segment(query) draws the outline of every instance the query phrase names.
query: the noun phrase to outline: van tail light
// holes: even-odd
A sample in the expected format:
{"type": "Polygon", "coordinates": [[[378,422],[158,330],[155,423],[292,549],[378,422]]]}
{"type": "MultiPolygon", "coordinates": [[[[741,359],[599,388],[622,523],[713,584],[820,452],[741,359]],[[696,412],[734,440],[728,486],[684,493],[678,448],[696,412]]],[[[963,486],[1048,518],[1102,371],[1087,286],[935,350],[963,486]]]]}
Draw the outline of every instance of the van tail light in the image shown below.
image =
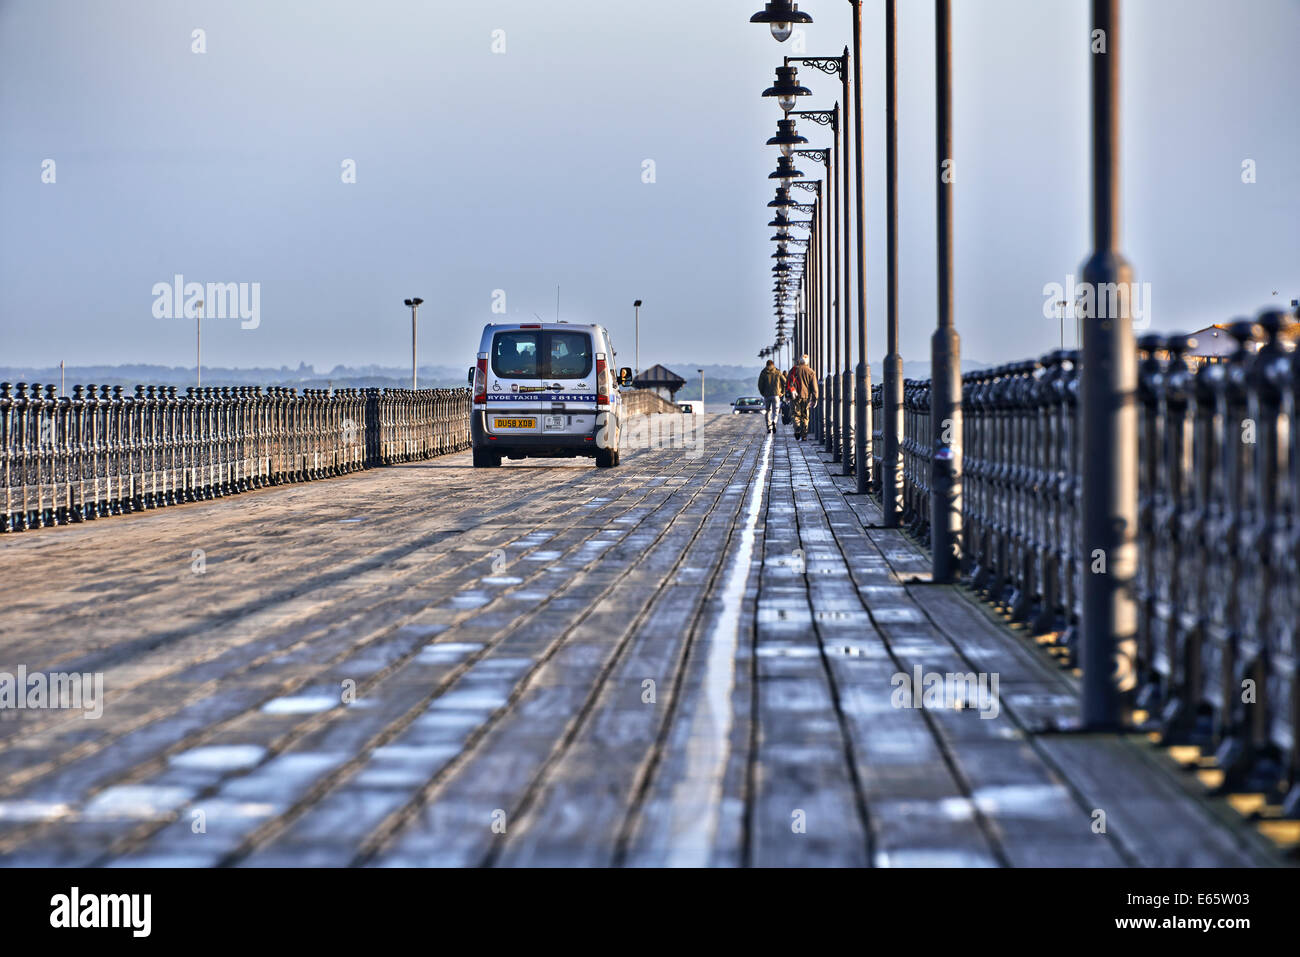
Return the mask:
{"type": "Polygon", "coordinates": [[[486,386],[487,358],[478,358],[474,385],[473,404],[485,404],[487,391],[486,386]]]}
{"type": "Polygon", "coordinates": [[[597,405],[606,405],[610,404],[607,361],[603,358],[597,357],[596,362],[597,405]]]}

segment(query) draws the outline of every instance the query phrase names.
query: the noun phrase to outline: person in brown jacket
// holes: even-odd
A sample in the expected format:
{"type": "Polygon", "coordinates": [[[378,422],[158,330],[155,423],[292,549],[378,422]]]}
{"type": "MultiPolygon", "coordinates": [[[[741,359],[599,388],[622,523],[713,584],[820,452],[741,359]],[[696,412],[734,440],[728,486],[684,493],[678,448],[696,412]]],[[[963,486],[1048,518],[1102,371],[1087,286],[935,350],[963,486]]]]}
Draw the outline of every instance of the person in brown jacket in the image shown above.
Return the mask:
{"type": "Polygon", "coordinates": [[[793,409],[795,438],[801,440],[806,437],[808,430],[809,411],[815,408],[819,398],[818,377],[810,365],[808,354],[803,354],[789,376],[789,385],[793,398],[793,409]]]}

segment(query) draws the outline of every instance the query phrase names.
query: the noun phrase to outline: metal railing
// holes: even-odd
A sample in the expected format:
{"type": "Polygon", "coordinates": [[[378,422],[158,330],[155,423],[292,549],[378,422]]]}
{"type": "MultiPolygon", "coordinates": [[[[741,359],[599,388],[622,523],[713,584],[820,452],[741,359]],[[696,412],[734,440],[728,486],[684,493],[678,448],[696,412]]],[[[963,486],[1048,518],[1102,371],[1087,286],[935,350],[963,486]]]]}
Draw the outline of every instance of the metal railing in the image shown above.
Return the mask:
{"type": "Polygon", "coordinates": [[[274,387],[190,387],[180,396],[175,386],[135,386],[134,395],[124,395],[122,386],[75,386],[71,396],[56,397],[54,386],[0,383],[0,532],[33,529],[230,495],[266,486],[305,481],[457,451],[470,446],[468,389],[399,390],[383,389],[298,390],[274,387]]]}
{"type": "MultiPolygon", "coordinates": [[[[1227,785],[1285,793],[1287,813],[1300,813],[1300,641],[1300,434],[1300,356],[1282,334],[1292,319],[1273,310],[1227,327],[1239,349],[1223,361],[1195,364],[1186,357],[1196,344],[1189,336],[1144,336],[1139,342],[1138,423],[1139,514],[1136,557],[1137,641],[1133,660],[1118,660],[1133,698],[1165,740],[1213,747],[1227,785]]],[[[963,568],[971,586],[1036,633],[1057,632],[1067,663],[1076,650],[1083,578],[1127,557],[1084,553],[1081,528],[1080,352],[1060,349],[1036,360],[1018,362],[963,376],[963,568]]],[[[923,538],[928,531],[933,453],[929,379],[906,383],[904,456],[905,520],[923,538]]]]}

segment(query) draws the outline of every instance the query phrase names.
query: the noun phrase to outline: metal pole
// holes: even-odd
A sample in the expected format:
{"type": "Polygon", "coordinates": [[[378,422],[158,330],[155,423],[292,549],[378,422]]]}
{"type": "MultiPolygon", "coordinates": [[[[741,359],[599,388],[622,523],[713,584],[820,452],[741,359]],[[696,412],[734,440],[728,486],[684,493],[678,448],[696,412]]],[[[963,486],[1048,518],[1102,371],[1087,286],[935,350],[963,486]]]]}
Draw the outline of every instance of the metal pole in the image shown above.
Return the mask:
{"type": "MultiPolygon", "coordinates": [[[[810,330],[810,348],[804,351],[812,357],[817,356],[821,348],[822,330],[815,316],[811,315],[803,306],[803,299],[805,288],[801,281],[798,292],[796,312],[802,314],[804,321],[810,330]]],[[[809,237],[814,236],[816,228],[815,217],[810,217],[811,225],[809,229],[809,237]]],[[[810,413],[808,424],[810,427],[814,424],[810,413]]]]}
{"type": "Polygon", "coordinates": [[[201,387],[201,334],[200,330],[203,304],[202,300],[197,301],[196,326],[196,387],[201,387]]]}
{"type": "MultiPolygon", "coordinates": [[[[844,103],[840,157],[841,173],[840,200],[843,244],[840,293],[844,342],[843,364],[836,372],[840,387],[841,432],[839,443],[842,461],[842,475],[852,475],[853,463],[852,443],[853,437],[852,379],[850,358],[852,350],[850,283],[852,279],[850,209],[850,150],[849,119],[851,112],[848,51],[846,47],[841,60],[841,74],[844,103]]],[[[836,256],[840,257],[839,237],[837,232],[836,256]]],[[[839,116],[839,108],[837,103],[835,115],[839,116]]]]}
{"type": "MultiPolygon", "coordinates": [[[[821,370],[822,381],[828,383],[826,394],[822,396],[821,406],[830,412],[829,421],[835,432],[828,430],[823,437],[825,450],[832,454],[832,462],[841,460],[841,450],[837,440],[841,426],[840,419],[841,409],[838,371],[842,354],[842,335],[837,313],[828,313],[827,317],[829,336],[833,341],[833,354],[828,355],[828,360],[821,370]]],[[[831,224],[835,223],[834,208],[829,206],[831,224]]]]}
{"type": "Polygon", "coordinates": [[[902,428],[903,398],[902,363],[899,344],[897,296],[898,286],[897,247],[897,99],[896,0],[885,0],[886,69],[886,112],[887,248],[887,353],[883,361],[882,456],[881,493],[882,525],[895,528],[900,524],[903,510],[903,483],[900,441],[902,428]]]}
{"type": "Polygon", "coordinates": [[[932,337],[931,430],[932,449],[930,510],[932,577],[935,582],[953,582],[959,576],[962,554],[963,418],[960,370],[960,339],[955,326],[952,250],[953,246],[952,165],[950,0],[935,0],[936,26],[936,137],[939,168],[935,171],[937,186],[937,328],[932,337]]]}
{"type": "Polygon", "coordinates": [[[856,370],[856,421],[855,454],[856,492],[864,495],[869,489],[870,393],[870,372],[867,359],[865,226],[864,201],[864,144],[863,125],[864,115],[863,96],[864,86],[862,48],[862,19],[861,0],[850,0],[853,7],[853,68],[855,75],[854,125],[855,135],[855,194],[857,243],[856,253],[858,333],[858,362],[856,370]]]}
{"type": "Polygon", "coordinates": [[[1080,394],[1084,467],[1082,477],[1082,560],[1086,563],[1082,586],[1081,655],[1083,692],[1082,723],[1088,730],[1113,730],[1124,725],[1125,693],[1134,682],[1136,618],[1134,583],[1136,569],[1137,469],[1136,353],[1129,310],[1132,269],[1117,250],[1119,221],[1119,139],[1118,0],[1093,0],[1090,48],[1092,80],[1094,253],[1083,265],[1083,287],[1094,292],[1084,329],[1080,394]]]}
{"type": "Polygon", "coordinates": [[[414,392],[417,388],[417,354],[416,331],[416,317],[418,306],[413,305],[411,310],[412,312],[412,389],[414,392]]]}
{"type": "MultiPolygon", "coordinates": [[[[820,395],[822,391],[822,372],[828,364],[832,345],[829,329],[829,317],[819,309],[817,315],[818,326],[824,331],[823,338],[824,345],[821,355],[813,358],[817,372],[819,401],[815,411],[816,419],[816,427],[815,438],[819,443],[824,442],[828,422],[826,411],[825,397],[820,395]]],[[[820,243],[821,233],[823,228],[820,203],[814,205],[815,230],[810,236],[810,256],[814,243],[820,243]]],[[[810,295],[815,295],[816,285],[814,279],[808,279],[810,295]]]]}
{"type": "Polygon", "coordinates": [[[704,406],[705,389],[704,384],[704,371],[702,368],[697,370],[701,379],[701,413],[703,412],[704,406]]]}
{"type": "MultiPolygon", "coordinates": [[[[839,126],[839,108],[837,103],[832,114],[832,146],[824,152],[826,192],[825,208],[827,225],[824,253],[826,279],[825,292],[828,320],[836,331],[838,340],[840,326],[836,271],[838,266],[839,220],[836,209],[837,193],[834,186],[834,171],[832,163],[839,126]]],[[[833,413],[833,433],[830,438],[832,461],[840,461],[844,454],[839,440],[844,428],[841,405],[836,403],[833,413]]],[[[833,383],[839,381],[838,359],[836,364],[827,370],[833,378],[833,383]]],[[[833,385],[831,395],[826,397],[826,401],[834,401],[835,391],[833,385]]]]}
{"type": "Polygon", "coordinates": [[[634,356],[635,374],[639,375],[640,370],[639,363],[639,304],[634,304],[635,318],[635,343],[634,356]]]}

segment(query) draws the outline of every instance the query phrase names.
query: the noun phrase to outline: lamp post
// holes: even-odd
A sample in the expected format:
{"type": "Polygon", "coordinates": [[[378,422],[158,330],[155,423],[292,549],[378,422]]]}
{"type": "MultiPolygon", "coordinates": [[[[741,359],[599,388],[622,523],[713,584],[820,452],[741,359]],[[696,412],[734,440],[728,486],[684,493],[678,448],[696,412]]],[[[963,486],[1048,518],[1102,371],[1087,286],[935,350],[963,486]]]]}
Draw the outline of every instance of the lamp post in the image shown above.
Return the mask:
{"type": "Polygon", "coordinates": [[[696,370],[700,377],[701,383],[701,414],[704,410],[705,391],[704,382],[704,370],[700,368],[696,370]]]}
{"type": "MultiPolygon", "coordinates": [[[[850,84],[848,47],[838,59],[799,57],[785,57],[786,67],[795,62],[810,64],[828,73],[839,73],[843,84],[846,110],[851,112],[854,121],[845,124],[845,150],[847,155],[849,125],[855,127],[855,187],[856,191],[858,360],[856,369],[854,459],[857,493],[866,493],[869,483],[868,445],[870,433],[870,372],[866,356],[865,255],[865,223],[863,197],[864,172],[863,127],[863,82],[861,0],[849,0],[853,7],[853,57],[856,83],[850,84]],[[850,100],[851,86],[856,86],[856,100],[850,100]]],[[[773,0],[763,10],[751,17],[751,22],[771,24],[776,39],[782,40],[790,34],[786,27],[794,22],[811,23],[813,19],[805,14],[797,15],[796,4],[773,0]]],[[[847,328],[849,311],[847,275],[844,308],[847,328]]],[[[847,188],[844,196],[846,215],[849,199],[847,188]]],[[[845,239],[847,260],[849,243],[847,233],[845,239]]],[[[792,92],[788,88],[777,94],[792,92]]]]}
{"type": "MultiPolygon", "coordinates": [[[[836,216],[834,182],[831,160],[832,149],[824,150],[828,185],[826,205],[832,228],[827,231],[827,259],[829,263],[827,291],[830,324],[833,330],[834,356],[830,385],[826,397],[832,419],[833,429],[827,437],[827,449],[832,455],[832,462],[842,462],[843,474],[848,475],[851,469],[852,418],[851,401],[852,387],[848,358],[851,347],[851,334],[847,304],[843,316],[843,350],[841,354],[841,334],[840,301],[848,302],[848,283],[851,272],[848,243],[849,225],[849,170],[847,161],[841,160],[841,186],[842,230],[844,237],[843,266],[840,270],[841,219],[836,216]],[[845,288],[840,291],[841,279],[845,288]]],[[[830,111],[795,111],[787,116],[806,116],[816,122],[831,125],[833,142],[838,145],[841,131],[839,103],[830,111]]],[[[845,137],[839,156],[847,157],[847,130],[843,130],[845,137]]],[[[795,151],[795,155],[809,155],[810,151],[795,151]]]]}
{"type": "MultiPolygon", "coordinates": [[[[833,319],[829,303],[832,297],[826,296],[823,286],[823,235],[831,232],[824,227],[827,220],[826,210],[831,209],[828,192],[824,198],[820,181],[793,183],[795,187],[816,192],[816,203],[811,208],[816,212],[814,232],[807,247],[811,251],[808,293],[814,303],[814,313],[819,331],[819,351],[812,360],[826,381],[822,383],[825,401],[819,403],[814,411],[817,440],[838,459],[838,449],[834,438],[839,428],[837,411],[834,369],[838,367],[840,348],[838,325],[833,319]]],[[[836,218],[831,211],[830,222],[833,227],[836,218]]]]}
{"type": "Polygon", "coordinates": [[[196,387],[201,388],[201,321],[204,302],[201,299],[196,302],[197,307],[196,316],[196,387]]]}
{"type": "Polygon", "coordinates": [[[1081,609],[1082,725],[1089,731],[1115,730],[1125,725],[1125,697],[1133,676],[1137,612],[1135,598],[1137,499],[1137,359],[1129,309],[1132,269],[1118,250],[1120,218],[1119,157],[1119,0],[1092,0],[1090,35],[1104,38],[1104,52],[1091,52],[1093,252],[1081,268],[1085,288],[1117,291],[1115,296],[1095,296],[1083,329],[1083,353],[1080,383],[1083,459],[1081,510],[1083,576],[1081,609]]]}
{"type": "Polygon", "coordinates": [[[642,300],[638,299],[634,301],[635,325],[635,338],[634,357],[635,375],[639,375],[640,370],[639,365],[639,310],[642,304],[642,300]]]}
{"type": "Polygon", "coordinates": [[[903,466],[900,442],[903,424],[903,399],[902,358],[900,353],[897,303],[898,281],[897,252],[897,55],[896,0],[885,0],[885,62],[886,171],[887,349],[883,364],[881,433],[882,437],[880,486],[882,522],[885,527],[897,527],[901,522],[903,511],[903,466]]]}
{"type": "Polygon", "coordinates": [[[844,370],[831,385],[836,394],[830,398],[840,406],[842,429],[839,443],[845,475],[858,471],[857,492],[866,492],[870,465],[866,449],[872,431],[864,426],[870,413],[871,372],[866,363],[866,227],[862,204],[863,165],[862,160],[862,127],[861,2],[850,0],[854,5],[854,55],[857,59],[858,87],[857,100],[853,101],[853,86],[848,46],[839,57],[785,57],[786,64],[805,64],[830,75],[839,75],[846,111],[852,111],[853,122],[845,122],[841,148],[843,179],[840,192],[844,211],[844,313],[844,370]],[[849,222],[849,126],[857,128],[857,172],[854,183],[858,217],[858,371],[856,388],[849,364],[853,349],[852,300],[848,286],[853,272],[849,222]],[[867,398],[860,394],[864,386],[867,398]]]}
{"type": "Polygon", "coordinates": [[[867,357],[866,312],[866,270],[865,247],[863,98],[864,86],[862,50],[861,0],[850,0],[853,7],[853,58],[855,74],[854,131],[855,198],[857,243],[856,250],[858,330],[858,362],[856,370],[856,414],[855,457],[856,491],[865,495],[869,486],[869,442],[871,434],[870,373],[867,357]]]}
{"type": "Polygon", "coordinates": [[[1074,307],[1076,326],[1076,349],[1082,351],[1082,322],[1084,298],[1085,298],[1084,291],[1082,288],[1077,291],[1074,307]]]}
{"type": "Polygon", "coordinates": [[[953,275],[953,216],[951,163],[943,165],[952,158],[950,0],[935,0],[936,22],[936,142],[939,168],[936,172],[937,207],[937,327],[931,339],[932,384],[931,395],[931,484],[930,507],[932,581],[946,583],[957,580],[962,558],[962,495],[963,491],[962,392],[960,373],[960,339],[955,327],[953,275]]]}
{"type": "Polygon", "coordinates": [[[414,392],[417,388],[417,358],[416,319],[418,307],[424,300],[420,298],[411,298],[404,300],[404,304],[411,308],[412,328],[412,389],[414,392]]]}
{"type": "MultiPolygon", "coordinates": [[[[794,117],[805,116],[822,125],[831,125],[833,131],[838,131],[838,104],[834,111],[792,111],[799,96],[811,95],[811,91],[798,84],[796,68],[790,65],[792,61],[809,62],[829,73],[841,72],[839,61],[828,61],[815,58],[785,58],[785,66],[777,68],[777,83],[763,93],[763,97],[775,97],[785,116],[778,124],[778,134],[767,141],[769,145],[779,145],[783,155],[776,171],[768,178],[781,178],[786,194],[795,187],[817,192],[816,203],[809,205],[782,206],[782,212],[791,209],[813,213],[808,273],[802,291],[809,304],[804,316],[812,331],[808,351],[815,368],[828,369],[832,355],[838,355],[838,326],[832,318],[834,296],[823,297],[823,272],[829,273],[820,255],[824,233],[829,250],[832,230],[825,228],[826,209],[830,210],[831,226],[836,225],[829,187],[824,197],[820,183],[796,182],[797,171],[793,171],[792,157],[796,155],[816,158],[826,166],[828,187],[833,186],[830,164],[831,150],[799,150],[794,147],[808,140],[796,133],[794,117]],[[836,330],[833,353],[831,330],[836,330]]],[[[831,452],[836,444],[832,438],[836,407],[833,388],[828,385],[826,399],[813,411],[812,426],[815,437],[831,452]]]]}
{"type": "MultiPolygon", "coordinates": [[[[791,207],[780,207],[768,226],[778,229],[778,235],[789,235],[787,230],[794,228],[811,230],[814,224],[811,220],[792,220],[787,217],[786,209],[791,207]]],[[[794,327],[794,339],[790,344],[795,355],[811,351],[812,337],[811,331],[803,320],[796,315],[794,327]]],[[[791,277],[788,269],[784,271],[774,269],[775,279],[773,292],[789,297],[797,284],[791,277]]],[[[791,139],[807,142],[793,133],[793,121],[781,121],[780,125],[784,125],[791,139]]],[[[778,143],[774,144],[773,140],[780,138],[780,134],[767,142],[771,145],[781,145],[784,154],[787,145],[778,143]]]]}
{"type": "MultiPolygon", "coordinates": [[[[815,348],[818,340],[818,334],[815,324],[810,321],[810,314],[806,306],[807,286],[805,281],[807,277],[807,252],[791,252],[782,244],[774,256],[778,261],[773,267],[773,273],[778,285],[778,293],[783,299],[786,294],[787,288],[797,288],[796,327],[801,327],[805,330],[804,334],[810,345],[815,348]]],[[[812,227],[815,236],[816,225],[814,220],[812,227]]],[[[782,306],[778,305],[778,315],[782,306]]]]}

